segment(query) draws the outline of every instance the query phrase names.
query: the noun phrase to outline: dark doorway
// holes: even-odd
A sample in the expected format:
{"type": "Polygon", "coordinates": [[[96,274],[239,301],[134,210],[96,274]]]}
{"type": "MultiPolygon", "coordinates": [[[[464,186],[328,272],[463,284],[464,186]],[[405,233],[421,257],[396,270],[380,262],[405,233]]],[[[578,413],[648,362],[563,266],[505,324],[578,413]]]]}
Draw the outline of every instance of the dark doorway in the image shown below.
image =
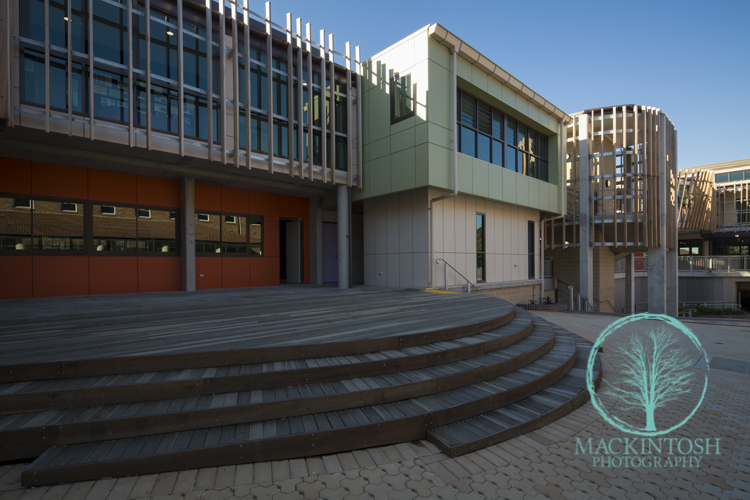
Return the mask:
{"type": "Polygon", "coordinates": [[[280,219],[279,226],[280,274],[280,282],[285,283],[303,283],[303,244],[302,231],[303,225],[301,220],[295,219],[280,219]]]}

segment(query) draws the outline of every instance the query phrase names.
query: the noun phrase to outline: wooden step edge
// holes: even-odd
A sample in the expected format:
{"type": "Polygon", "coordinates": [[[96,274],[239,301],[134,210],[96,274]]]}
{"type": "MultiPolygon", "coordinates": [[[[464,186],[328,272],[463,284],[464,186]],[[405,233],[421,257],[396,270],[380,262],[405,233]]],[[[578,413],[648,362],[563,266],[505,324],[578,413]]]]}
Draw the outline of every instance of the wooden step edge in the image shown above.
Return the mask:
{"type": "Polygon", "coordinates": [[[426,344],[469,336],[498,328],[512,320],[516,312],[511,307],[507,312],[500,316],[474,323],[430,331],[370,339],[313,344],[247,349],[212,351],[192,353],[114,357],[0,366],[0,383],[123,374],[155,371],[153,367],[158,367],[158,371],[180,370],[190,368],[213,367],[305,359],[367,353],[426,344]]]}
{"type": "MultiPolygon", "coordinates": [[[[423,439],[436,424],[445,425],[468,417],[462,415],[468,410],[475,415],[498,408],[498,399],[492,396],[459,406],[459,411],[452,412],[453,408],[390,421],[326,431],[274,438],[163,455],[79,465],[65,466],[48,469],[43,469],[44,453],[21,474],[22,486],[29,487],[98,479],[105,477],[119,477],[140,474],[148,474],[179,470],[308,457],[423,439]]],[[[561,367],[569,368],[570,362],[575,362],[576,352],[561,367]]],[[[516,395],[519,401],[538,391],[525,395],[521,393],[516,395]]],[[[532,390],[537,385],[535,381],[527,384],[532,390]]],[[[45,453],[53,453],[59,447],[52,447],[45,453]]]]}
{"type": "Polygon", "coordinates": [[[394,402],[428,395],[455,389],[500,376],[522,368],[546,354],[554,346],[554,337],[550,337],[547,341],[524,353],[503,362],[450,375],[396,386],[280,401],[183,412],[130,417],[118,419],[25,428],[0,432],[0,461],[23,459],[39,456],[50,446],[134,437],[145,435],[191,430],[224,425],[229,425],[343,410],[394,402]]]}
{"type": "Polygon", "coordinates": [[[529,324],[514,333],[483,342],[447,350],[381,360],[376,360],[351,364],[278,371],[274,372],[151,383],[121,385],[54,391],[0,395],[0,414],[6,414],[147,401],[243,391],[250,387],[254,389],[263,389],[339,380],[352,378],[353,371],[358,377],[371,376],[423,368],[469,358],[504,348],[526,338],[534,328],[533,320],[529,324]]]}
{"type": "MultiPolygon", "coordinates": [[[[438,447],[444,453],[450,457],[455,457],[481,449],[519,436],[548,425],[578,409],[590,399],[589,390],[585,388],[579,394],[562,405],[534,419],[497,433],[474,441],[456,446],[449,445],[431,431],[427,432],[427,439],[438,447]]],[[[602,370],[600,369],[594,382],[595,388],[599,388],[602,378],[602,370]]]]}

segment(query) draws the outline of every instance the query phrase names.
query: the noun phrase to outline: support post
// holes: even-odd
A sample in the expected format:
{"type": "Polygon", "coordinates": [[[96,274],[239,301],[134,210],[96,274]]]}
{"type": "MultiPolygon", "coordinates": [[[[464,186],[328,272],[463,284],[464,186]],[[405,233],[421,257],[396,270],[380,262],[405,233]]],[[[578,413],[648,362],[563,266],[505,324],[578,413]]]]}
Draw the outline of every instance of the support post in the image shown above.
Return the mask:
{"type": "Polygon", "coordinates": [[[338,289],[345,289],[349,288],[349,217],[350,213],[349,192],[349,188],[344,184],[337,184],[337,218],[338,240],[338,289]]]}
{"type": "Polygon", "coordinates": [[[309,201],[309,208],[310,220],[309,224],[310,230],[310,279],[312,284],[323,285],[323,226],[321,201],[319,197],[311,197],[309,201]]]}
{"type": "Polygon", "coordinates": [[[591,146],[589,138],[589,117],[586,113],[578,116],[579,126],[579,205],[580,209],[579,230],[579,287],[580,293],[586,300],[593,299],[593,269],[592,226],[591,222],[592,218],[590,195],[591,155],[591,146]]]}
{"type": "Polygon", "coordinates": [[[635,314],[635,288],[634,263],[635,259],[632,253],[625,256],[625,314],[635,314]]]}
{"type": "Polygon", "coordinates": [[[182,273],[182,287],[183,291],[196,291],[195,231],[195,180],[192,178],[183,178],[181,181],[181,196],[180,213],[181,235],[180,239],[182,255],[181,263],[182,273]]]}

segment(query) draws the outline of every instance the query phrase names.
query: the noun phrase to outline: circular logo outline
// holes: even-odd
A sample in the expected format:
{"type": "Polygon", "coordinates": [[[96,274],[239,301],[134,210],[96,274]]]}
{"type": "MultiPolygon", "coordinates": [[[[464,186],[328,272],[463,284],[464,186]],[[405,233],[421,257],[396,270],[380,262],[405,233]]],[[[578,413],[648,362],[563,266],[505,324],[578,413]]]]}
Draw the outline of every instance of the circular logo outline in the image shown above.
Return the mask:
{"type": "Polygon", "coordinates": [[[708,356],[698,339],[692,331],[675,318],[661,314],[642,313],[619,319],[608,326],[600,335],[590,351],[586,373],[586,384],[592,404],[607,422],[614,427],[623,432],[644,437],[650,437],[664,435],[679,428],[692,418],[702,404],[708,385],[708,377],[709,369],[708,356]],[[706,370],[703,389],[700,399],[689,415],[675,425],[667,429],[652,431],[635,428],[630,424],[610,414],[604,407],[596,393],[593,378],[593,371],[597,355],[601,346],[605,339],[619,328],[629,323],[643,320],[658,320],[666,323],[678,330],[689,338],[706,360],[706,370]]]}

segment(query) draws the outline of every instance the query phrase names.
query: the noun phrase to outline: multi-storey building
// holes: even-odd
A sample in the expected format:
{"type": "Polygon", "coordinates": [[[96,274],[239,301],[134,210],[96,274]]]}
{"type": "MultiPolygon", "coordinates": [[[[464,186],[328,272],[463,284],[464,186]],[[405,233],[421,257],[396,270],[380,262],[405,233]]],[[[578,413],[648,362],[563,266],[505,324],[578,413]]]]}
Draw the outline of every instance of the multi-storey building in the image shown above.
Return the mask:
{"type": "Polygon", "coordinates": [[[275,285],[281,281],[303,283],[323,281],[323,219],[335,221],[338,201],[342,248],[337,251],[336,233],[325,232],[334,243],[327,260],[338,264],[343,285],[348,285],[347,219],[350,187],[361,185],[358,48],[354,55],[349,44],[334,47],[333,35],[313,40],[310,26],[288,15],[285,27],[272,23],[269,3],[263,16],[247,10],[248,1],[208,2],[189,0],[8,0],[3,2],[0,108],[0,269],[4,284],[0,298],[275,285]]]}

